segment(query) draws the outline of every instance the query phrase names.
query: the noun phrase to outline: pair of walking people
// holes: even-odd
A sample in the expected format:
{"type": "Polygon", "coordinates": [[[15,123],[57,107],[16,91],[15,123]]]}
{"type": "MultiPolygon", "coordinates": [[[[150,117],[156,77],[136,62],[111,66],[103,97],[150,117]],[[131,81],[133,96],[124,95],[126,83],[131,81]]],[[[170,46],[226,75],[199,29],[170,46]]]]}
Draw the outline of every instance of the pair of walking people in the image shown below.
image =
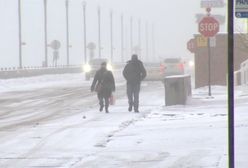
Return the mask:
{"type": "MultiPolygon", "coordinates": [[[[128,111],[132,111],[134,108],[134,112],[139,112],[139,95],[141,82],[146,76],[146,71],[143,64],[138,58],[138,57],[135,53],[127,63],[123,71],[123,75],[127,82],[127,93],[129,108],[128,106],[128,111]]],[[[92,91],[96,90],[99,101],[100,109],[98,110],[102,111],[104,107],[104,103],[105,105],[105,112],[108,113],[109,102],[109,98],[111,97],[113,91],[115,91],[115,81],[112,72],[107,70],[106,66],[106,62],[103,62],[100,69],[96,72],[94,79],[91,86],[91,91],[92,91]],[[100,85],[100,90],[99,88],[100,85]]]]}

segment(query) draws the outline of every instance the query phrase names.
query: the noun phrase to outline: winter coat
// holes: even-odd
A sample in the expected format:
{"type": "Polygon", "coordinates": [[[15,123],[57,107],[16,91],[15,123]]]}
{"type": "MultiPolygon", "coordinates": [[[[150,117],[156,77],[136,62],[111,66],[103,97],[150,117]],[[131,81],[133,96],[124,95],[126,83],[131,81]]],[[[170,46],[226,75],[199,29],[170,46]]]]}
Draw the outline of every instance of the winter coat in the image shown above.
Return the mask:
{"type": "Polygon", "coordinates": [[[146,71],[144,67],[142,62],[139,60],[131,59],[133,60],[128,61],[126,66],[125,67],[123,71],[123,75],[127,82],[127,84],[140,84],[140,83],[146,76],[146,71]]]}
{"type": "Polygon", "coordinates": [[[94,77],[94,79],[91,86],[91,91],[93,91],[95,90],[97,85],[101,84],[101,89],[97,91],[100,96],[106,97],[110,97],[113,91],[115,91],[115,81],[112,72],[105,69],[106,68],[102,68],[97,71],[94,77]]]}

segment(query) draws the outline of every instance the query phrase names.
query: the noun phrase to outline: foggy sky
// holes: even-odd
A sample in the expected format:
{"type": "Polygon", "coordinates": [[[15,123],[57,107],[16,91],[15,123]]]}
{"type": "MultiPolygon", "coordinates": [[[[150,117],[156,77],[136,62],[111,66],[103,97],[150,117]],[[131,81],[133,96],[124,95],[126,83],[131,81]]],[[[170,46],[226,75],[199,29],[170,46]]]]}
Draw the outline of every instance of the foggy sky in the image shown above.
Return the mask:
{"type": "MultiPolygon", "coordinates": [[[[141,43],[142,51],[140,58],[143,60],[157,60],[164,57],[191,57],[192,55],[186,48],[186,42],[196,34],[198,29],[195,16],[196,13],[205,13],[205,9],[200,8],[200,0],[181,0],[177,1],[161,0],[86,0],[87,30],[87,41],[98,44],[97,9],[99,5],[101,9],[102,45],[103,49],[101,54],[105,57],[110,57],[110,23],[109,14],[111,9],[113,10],[114,46],[114,61],[120,61],[120,34],[121,30],[120,23],[120,15],[124,15],[125,28],[124,33],[125,56],[125,60],[129,59],[130,55],[130,17],[133,17],[133,41],[134,45],[138,45],[138,21],[140,18],[142,25],[141,31],[142,37],[141,43]],[[151,45],[151,28],[153,23],[155,28],[155,38],[156,54],[152,56],[151,47],[149,49],[149,58],[146,58],[145,41],[145,23],[147,22],[149,26],[149,44],[151,45]]],[[[23,40],[26,44],[23,48],[23,66],[40,66],[44,58],[44,41],[43,8],[43,0],[22,0],[22,26],[23,40]]],[[[18,66],[18,13],[17,9],[18,0],[0,0],[0,19],[1,23],[0,32],[0,67],[7,67],[18,66]]],[[[48,0],[48,43],[55,39],[61,41],[61,44],[59,64],[66,64],[66,47],[65,6],[65,0],[48,0]]],[[[83,23],[82,0],[69,0],[70,36],[70,45],[73,45],[70,49],[70,64],[78,64],[83,62],[83,23]]],[[[211,13],[225,14],[227,9],[213,9],[211,13]]],[[[52,53],[52,49],[48,48],[49,65],[51,65],[52,53]]],[[[223,26],[222,31],[226,30],[223,26]]]]}

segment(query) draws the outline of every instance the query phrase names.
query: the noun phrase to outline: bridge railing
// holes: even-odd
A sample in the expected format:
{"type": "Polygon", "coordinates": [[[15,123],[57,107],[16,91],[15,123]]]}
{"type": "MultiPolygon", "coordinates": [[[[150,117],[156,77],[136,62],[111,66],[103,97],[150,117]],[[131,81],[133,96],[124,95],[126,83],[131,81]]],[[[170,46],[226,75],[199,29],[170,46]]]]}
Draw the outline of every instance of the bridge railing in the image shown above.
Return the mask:
{"type": "Polygon", "coordinates": [[[74,66],[69,66],[45,67],[36,67],[32,66],[20,68],[14,68],[16,67],[10,68],[0,68],[0,79],[5,79],[23,77],[27,77],[43,75],[51,74],[55,74],[74,73],[78,73],[82,72],[82,69],[80,65],[72,65],[74,66]]]}
{"type": "MultiPolygon", "coordinates": [[[[15,67],[11,68],[0,68],[0,79],[6,79],[22,77],[27,77],[43,75],[56,74],[75,73],[82,73],[83,71],[82,65],[72,65],[68,66],[64,65],[60,65],[60,66],[53,67],[55,66],[45,67],[40,67],[30,66],[24,67],[20,69],[15,67]]],[[[145,64],[146,69],[148,74],[147,79],[153,80],[158,78],[160,74],[159,73],[159,65],[157,64],[145,64]]],[[[115,63],[113,64],[114,70],[122,70],[126,64],[127,63],[115,63]]]]}

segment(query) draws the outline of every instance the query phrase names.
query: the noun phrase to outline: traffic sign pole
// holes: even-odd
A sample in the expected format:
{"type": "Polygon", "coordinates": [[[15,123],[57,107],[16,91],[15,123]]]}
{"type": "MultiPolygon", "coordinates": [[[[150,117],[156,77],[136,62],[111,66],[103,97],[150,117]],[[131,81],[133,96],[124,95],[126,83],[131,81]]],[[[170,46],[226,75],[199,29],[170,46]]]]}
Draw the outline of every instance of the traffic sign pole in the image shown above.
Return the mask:
{"type": "Polygon", "coordinates": [[[208,83],[209,91],[208,94],[210,98],[212,96],[211,89],[211,50],[210,46],[211,48],[210,43],[210,37],[207,38],[208,44],[208,83]]]}
{"type": "Polygon", "coordinates": [[[234,26],[233,13],[233,6],[234,8],[233,0],[228,0],[228,158],[229,168],[235,168],[235,137],[234,118],[234,39],[234,26]]]}
{"type": "Polygon", "coordinates": [[[211,8],[207,8],[206,10],[207,12],[207,16],[204,17],[199,23],[199,27],[198,31],[204,36],[208,38],[207,40],[208,42],[208,79],[209,91],[208,95],[211,96],[211,54],[210,37],[214,37],[219,31],[219,23],[215,18],[210,16],[211,8]]]}

